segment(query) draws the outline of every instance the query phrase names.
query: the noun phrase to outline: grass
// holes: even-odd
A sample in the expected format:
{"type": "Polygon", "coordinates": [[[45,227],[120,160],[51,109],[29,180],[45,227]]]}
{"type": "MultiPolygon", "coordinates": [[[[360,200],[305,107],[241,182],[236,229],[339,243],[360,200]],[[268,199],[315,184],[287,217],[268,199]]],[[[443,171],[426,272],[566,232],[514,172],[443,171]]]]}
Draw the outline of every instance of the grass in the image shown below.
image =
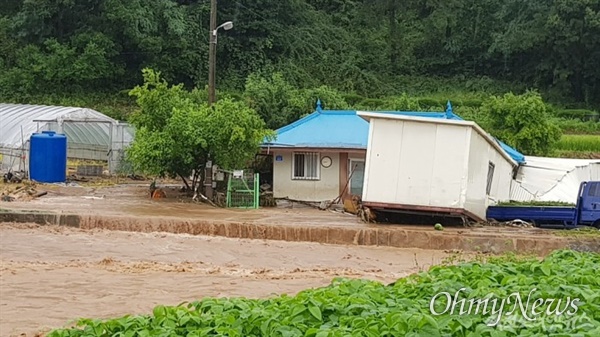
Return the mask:
{"type": "Polygon", "coordinates": [[[561,158],[585,159],[600,159],[600,151],[595,152],[587,151],[575,151],[555,150],[551,155],[552,157],[561,158]]]}
{"type": "Polygon", "coordinates": [[[564,134],[556,145],[556,150],[569,151],[596,152],[600,152],[600,135],[576,135],[564,134]]]}
{"type": "Polygon", "coordinates": [[[600,230],[595,228],[589,227],[584,227],[586,228],[582,228],[567,230],[559,230],[555,231],[555,235],[564,237],[585,238],[600,238],[600,230]]]}
{"type": "Polygon", "coordinates": [[[575,119],[557,118],[553,119],[565,134],[591,134],[600,135],[600,122],[586,121],[585,122],[580,120],[575,119]]]}

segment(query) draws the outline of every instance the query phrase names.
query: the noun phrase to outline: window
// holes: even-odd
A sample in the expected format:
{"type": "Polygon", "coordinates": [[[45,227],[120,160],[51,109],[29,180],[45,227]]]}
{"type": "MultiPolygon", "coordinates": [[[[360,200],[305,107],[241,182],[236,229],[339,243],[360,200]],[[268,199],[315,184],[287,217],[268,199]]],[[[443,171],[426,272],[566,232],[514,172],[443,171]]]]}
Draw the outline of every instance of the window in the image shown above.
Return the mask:
{"type": "Polygon", "coordinates": [[[589,183],[590,185],[588,193],[588,196],[595,197],[600,197],[600,183],[589,183]]]}
{"type": "Polygon", "coordinates": [[[489,195],[491,191],[495,166],[492,162],[489,162],[488,169],[487,179],[486,194],[489,195]]]}
{"type": "Polygon", "coordinates": [[[317,180],[319,179],[319,154],[314,152],[307,152],[305,153],[294,153],[293,156],[292,175],[292,179],[317,180]]]}
{"type": "Polygon", "coordinates": [[[350,159],[348,169],[350,175],[351,173],[350,182],[350,194],[357,195],[362,197],[363,185],[365,166],[365,160],[360,160],[350,159]]]}

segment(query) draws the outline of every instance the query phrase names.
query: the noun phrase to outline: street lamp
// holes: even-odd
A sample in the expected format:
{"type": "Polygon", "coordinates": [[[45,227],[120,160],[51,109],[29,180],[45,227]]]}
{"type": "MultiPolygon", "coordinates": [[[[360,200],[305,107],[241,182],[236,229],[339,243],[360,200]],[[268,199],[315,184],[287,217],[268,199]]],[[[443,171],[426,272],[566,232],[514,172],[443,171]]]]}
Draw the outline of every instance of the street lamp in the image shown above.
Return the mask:
{"type": "MultiPolygon", "coordinates": [[[[225,30],[229,30],[233,28],[233,21],[228,21],[211,30],[210,36],[209,57],[209,100],[208,102],[210,107],[216,100],[215,88],[216,72],[216,54],[217,34],[218,30],[222,28],[225,30]]],[[[216,19],[211,17],[211,27],[215,27],[214,26],[216,19]]]]}
{"type": "Polygon", "coordinates": [[[215,29],[214,29],[212,33],[214,37],[214,42],[216,45],[217,41],[217,31],[222,28],[225,30],[229,30],[233,28],[233,22],[231,21],[227,21],[219,26],[215,29]]]}

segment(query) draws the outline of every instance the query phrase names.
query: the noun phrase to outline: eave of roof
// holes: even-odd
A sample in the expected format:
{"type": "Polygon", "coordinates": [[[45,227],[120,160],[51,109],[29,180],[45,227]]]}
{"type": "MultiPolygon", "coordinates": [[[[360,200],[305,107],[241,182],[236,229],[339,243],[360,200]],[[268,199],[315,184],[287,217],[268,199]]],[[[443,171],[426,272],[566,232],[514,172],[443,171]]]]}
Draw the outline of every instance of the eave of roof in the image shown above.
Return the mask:
{"type": "MultiPolygon", "coordinates": [[[[277,130],[275,140],[269,141],[265,140],[261,147],[276,148],[315,148],[328,149],[332,148],[345,149],[367,149],[369,128],[368,121],[359,116],[355,110],[323,110],[318,101],[316,111],[296,121],[277,130]]],[[[388,111],[364,112],[376,116],[390,115],[395,116],[410,116],[428,119],[464,121],[461,117],[454,114],[449,101],[445,112],[388,111]]],[[[525,162],[525,157],[514,149],[481,130],[485,134],[496,142],[499,147],[514,161],[520,164],[525,162]]]]}

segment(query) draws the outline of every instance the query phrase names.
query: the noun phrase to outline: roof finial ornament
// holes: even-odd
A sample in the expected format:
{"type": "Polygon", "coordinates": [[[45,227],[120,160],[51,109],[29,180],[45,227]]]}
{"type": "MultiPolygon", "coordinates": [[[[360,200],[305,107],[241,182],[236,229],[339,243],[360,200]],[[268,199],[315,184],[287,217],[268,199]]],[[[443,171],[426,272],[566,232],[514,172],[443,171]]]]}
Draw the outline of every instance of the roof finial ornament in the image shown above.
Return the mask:
{"type": "Polygon", "coordinates": [[[319,97],[317,100],[316,106],[316,110],[319,111],[323,110],[322,109],[322,103],[319,97]]]}
{"type": "Polygon", "coordinates": [[[450,101],[448,99],[446,107],[446,117],[447,119],[451,119],[453,114],[453,109],[450,101]]]}

